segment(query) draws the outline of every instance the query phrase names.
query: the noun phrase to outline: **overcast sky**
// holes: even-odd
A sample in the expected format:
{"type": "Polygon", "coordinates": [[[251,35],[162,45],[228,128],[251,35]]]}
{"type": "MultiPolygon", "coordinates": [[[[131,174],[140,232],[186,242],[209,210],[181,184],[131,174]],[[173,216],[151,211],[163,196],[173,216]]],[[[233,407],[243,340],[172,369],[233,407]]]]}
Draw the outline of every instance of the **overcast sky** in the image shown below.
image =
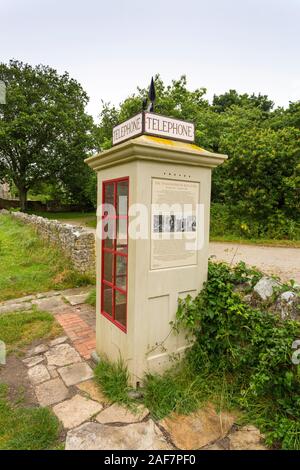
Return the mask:
{"type": "Polygon", "coordinates": [[[80,82],[90,97],[88,111],[96,117],[100,113],[101,99],[116,104],[135,91],[136,86],[148,86],[152,75],[159,72],[166,84],[186,73],[189,88],[207,87],[208,98],[232,88],[242,92],[267,94],[277,105],[287,106],[290,101],[300,100],[300,0],[46,0],[0,0],[0,61],[5,62],[13,58],[33,64],[43,63],[52,66],[60,72],[67,71],[80,82]]]}

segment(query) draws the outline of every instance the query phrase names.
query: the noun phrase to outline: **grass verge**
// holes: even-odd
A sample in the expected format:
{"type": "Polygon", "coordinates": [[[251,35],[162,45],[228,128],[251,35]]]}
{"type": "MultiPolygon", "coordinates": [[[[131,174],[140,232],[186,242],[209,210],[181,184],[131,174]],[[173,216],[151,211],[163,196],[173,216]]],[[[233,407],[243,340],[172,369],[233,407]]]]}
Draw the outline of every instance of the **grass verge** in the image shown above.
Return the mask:
{"type": "Polygon", "coordinates": [[[74,270],[70,262],[59,249],[48,244],[38,237],[32,228],[18,221],[13,219],[8,215],[0,215],[0,302],[5,300],[54,289],[63,289],[87,285],[94,282],[92,276],[80,274],[74,270]]]}
{"type": "Polygon", "coordinates": [[[252,239],[244,238],[233,235],[226,235],[222,236],[210,236],[210,242],[230,243],[248,245],[255,245],[275,247],[281,247],[300,248],[300,241],[294,240],[287,240],[267,239],[261,238],[257,239],[253,238],[252,239]]]}
{"type": "Polygon", "coordinates": [[[6,385],[0,383],[0,450],[42,450],[56,448],[59,444],[60,425],[58,420],[51,410],[44,408],[27,408],[10,403],[7,398],[8,394],[8,389],[6,385]]]}
{"type": "Polygon", "coordinates": [[[42,338],[48,339],[53,338],[62,333],[62,329],[53,316],[49,313],[36,310],[30,310],[32,311],[7,313],[0,315],[0,340],[5,343],[7,352],[8,353],[18,350],[32,343],[34,340],[42,338]]]}

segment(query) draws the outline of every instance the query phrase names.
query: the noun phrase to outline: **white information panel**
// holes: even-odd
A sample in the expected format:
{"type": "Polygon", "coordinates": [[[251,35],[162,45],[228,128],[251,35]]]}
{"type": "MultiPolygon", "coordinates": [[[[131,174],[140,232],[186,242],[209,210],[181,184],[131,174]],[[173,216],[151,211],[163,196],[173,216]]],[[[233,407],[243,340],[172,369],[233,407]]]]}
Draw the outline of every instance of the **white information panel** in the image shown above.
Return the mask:
{"type": "Polygon", "coordinates": [[[199,202],[199,183],[193,182],[176,180],[153,178],[152,183],[151,231],[151,269],[159,269],[192,265],[197,263],[197,252],[195,245],[199,228],[197,217],[197,205],[199,202]]]}

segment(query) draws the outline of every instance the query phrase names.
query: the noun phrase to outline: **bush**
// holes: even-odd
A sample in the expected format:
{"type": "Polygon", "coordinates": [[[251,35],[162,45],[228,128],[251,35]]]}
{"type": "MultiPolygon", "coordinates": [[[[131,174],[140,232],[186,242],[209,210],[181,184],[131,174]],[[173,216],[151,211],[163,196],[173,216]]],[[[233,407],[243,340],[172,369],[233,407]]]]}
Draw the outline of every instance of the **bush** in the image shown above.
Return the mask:
{"type": "Polygon", "coordinates": [[[257,220],[249,213],[245,209],[245,205],[241,202],[233,207],[220,203],[212,203],[211,208],[211,212],[210,227],[211,237],[227,237],[251,239],[259,239],[300,240],[300,225],[297,221],[287,217],[279,210],[273,212],[262,222],[257,220]]]}
{"type": "Polygon", "coordinates": [[[237,405],[248,413],[248,417],[266,434],[269,445],[281,444],[282,448],[300,449],[300,368],[292,363],[292,343],[300,337],[300,323],[291,320],[283,321],[264,309],[254,309],[244,302],[241,296],[236,290],[236,285],[245,284],[250,288],[258,281],[259,273],[246,268],[243,263],[232,269],[224,263],[210,263],[208,282],[198,296],[193,300],[189,297],[180,301],[177,316],[177,328],[183,327],[189,330],[196,337],[196,341],[188,356],[188,360],[198,375],[205,370],[210,374],[220,375],[220,371],[229,379],[239,385],[239,390],[234,399],[237,405]]]}

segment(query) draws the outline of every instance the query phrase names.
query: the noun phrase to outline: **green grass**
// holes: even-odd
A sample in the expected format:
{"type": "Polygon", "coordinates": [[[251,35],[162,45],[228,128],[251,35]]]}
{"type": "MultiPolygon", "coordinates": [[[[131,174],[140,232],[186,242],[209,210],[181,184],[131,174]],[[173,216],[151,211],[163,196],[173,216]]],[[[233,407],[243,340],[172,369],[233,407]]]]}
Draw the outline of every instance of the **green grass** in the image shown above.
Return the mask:
{"type": "Polygon", "coordinates": [[[93,288],[89,294],[85,302],[86,303],[94,307],[96,307],[96,288],[93,288]]]}
{"type": "Polygon", "coordinates": [[[96,383],[100,386],[103,392],[111,402],[114,402],[125,405],[129,405],[133,403],[133,400],[128,397],[128,393],[131,389],[128,385],[128,381],[129,377],[127,368],[121,360],[120,360],[115,363],[111,363],[106,360],[101,360],[94,370],[95,379],[96,383]]]}
{"type": "Polygon", "coordinates": [[[0,450],[41,450],[55,448],[59,446],[60,425],[58,420],[51,410],[44,408],[28,408],[11,403],[8,399],[8,389],[6,385],[0,383],[0,450]]]}
{"type": "Polygon", "coordinates": [[[91,228],[96,228],[97,222],[95,212],[65,212],[53,213],[45,211],[29,211],[29,213],[37,215],[52,220],[54,219],[57,220],[65,221],[69,223],[73,221],[78,224],[78,223],[84,226],[91,228]]]}
{"type": "Polygon", "coordinates": [[[75,271],[72,267],[70,262],[59,249],[49,245],[36,235],[35,231],[30,227],[12,218],[8,215],[0,215],[0,302],[5,300],[54,289],[63,289],[85,285],[92,283],[94,281],[93,276],[83,275],[75,271]]]}
{"type": "MultiPolygon", "coordinates": [[[[61,428],[58,420],[51,410],[44,408],[28,408],[23,405],[24,395],[21,390],[14,402],[10,401],[8,395],[9,390],[6,384],[0,382],[0,450],[33,450],[54,449],[63,448],[59,439],[61,428]]],[[[15,352],[19,349],[31,344],[36,339],[49,339],[61,334],[62,330],[60,326],[51,314],[33,309],[32,311],[7,313],[0,315],[0,340],[4,341],[7,349],[7,353],[15,352]]]]}
{"type": "Polygon", "coordinates": [[[148,408],[152,416],[155,420],[159,420],[174,412],[181,414],[188,414],[204,406],[208,401],[214,404],[217,410],[236,410],[236,406],[234,400],[237,385],[231,378],[226,380],[221,372],[212,376],[204,371],[203,374],[196,373],[187,360],[175,363],[173,367],[166,371],[163,375],[155,374],[149,374],[145,376],[142,389],[143,397],[141,400],[134,400],[128,397],[128,392],[133,389],[128,386],[128,372],[125,365],[121,360],[115,363],[111,363],[106,360],[102,360],[94,370],[96,383],[101,387],[101,389],[111,402],[116,402],[122,405],[133,407],[142,403],[148,408]]]}
{"type": "Polygon", "coordinates": [[[189,414],[203,407],[209,402],[213,404],[218,411],[227,410],[233,410],[237,413],[234,398],[236,391],[236,384],[230,377],[230,381],[221,373],[210,374],[206,372],[200,373],[196,373],[187,360],[184,360],[176,364],[162,375],[152,374],[147,375],[144,384],[144,404],[150,411],[153,417],[158,420],[174,412],[180,414],[189,414]]]}
{"type": "Polygon", "coordinates": [[[246,244],[244,245],[251,244],[265,246],[285,247],[300,248],[300,241],[296,240],[292,240],[282,239],[284,240],[257,238],[244,238],[233,235],[227,235],[220,236],[210,236],[210,241],[213,242],[234,243],[241,244],[246,244]]]}
{"type": "Polygon", "coordinates": [[[53,338],[62,333],[62,329],[53,316],[49,313],[36,310],[31,311],[7,313],[0,315],[0,338],[6,345],[7,353],[20,349],[32,343],[34,340],[42,338],[53,338]]]}
{"type": "Polygon", "coordinates": [[[255,244],[267,246],[277,246],[300,247],[300,224],[294,220],[280,219],[272,223],[265,221],[259,223],[254,220],[250,220],[249,215],[245,218],[236,209],[224,204],[216,203],[212,203],[210,217],[210,240],[214,241],[247,244],[255,244]]]}

